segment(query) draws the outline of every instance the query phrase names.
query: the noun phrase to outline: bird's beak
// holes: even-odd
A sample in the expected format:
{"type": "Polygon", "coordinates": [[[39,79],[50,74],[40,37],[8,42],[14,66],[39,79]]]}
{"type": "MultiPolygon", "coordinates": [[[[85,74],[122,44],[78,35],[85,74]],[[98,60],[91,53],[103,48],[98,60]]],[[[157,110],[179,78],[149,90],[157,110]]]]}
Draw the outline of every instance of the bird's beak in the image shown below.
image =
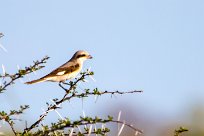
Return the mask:
{"type": "Polygon", "coordinates": [[[92,59],[93,57],[90,55],[88,55],[88,59],[92,59]]]}

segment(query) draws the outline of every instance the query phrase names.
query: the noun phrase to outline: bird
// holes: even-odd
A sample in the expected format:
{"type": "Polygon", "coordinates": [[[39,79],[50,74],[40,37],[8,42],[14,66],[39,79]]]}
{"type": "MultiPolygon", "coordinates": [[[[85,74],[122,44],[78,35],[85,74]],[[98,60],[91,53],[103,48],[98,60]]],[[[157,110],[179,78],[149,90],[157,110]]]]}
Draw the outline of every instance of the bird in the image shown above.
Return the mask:
{"type": "Polygon", "coordinates": [[[43,82],[47,81],[56,82],[65,82],[67,80],[74,78],[78,75],[81,70],[83,66],[84,61],[88,59],[92,59],[93,58],[87,51],[79,50],[73,55],[71,59],[64,64],[54,70],[48,74],[38,79],[27,82],[24,84],[31,84],[43,82]]]}

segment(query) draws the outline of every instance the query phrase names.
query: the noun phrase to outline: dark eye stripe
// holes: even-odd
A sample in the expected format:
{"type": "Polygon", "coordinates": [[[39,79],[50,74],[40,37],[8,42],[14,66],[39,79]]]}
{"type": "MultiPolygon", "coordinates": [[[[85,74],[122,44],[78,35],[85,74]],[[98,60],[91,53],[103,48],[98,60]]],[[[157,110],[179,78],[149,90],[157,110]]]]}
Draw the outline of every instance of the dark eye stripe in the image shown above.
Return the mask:
{"type": "Polygon", "coordinates": [[[82,55],[78,55],[77,58],[83,57],[87,55],[83,54],[82,55]]]}

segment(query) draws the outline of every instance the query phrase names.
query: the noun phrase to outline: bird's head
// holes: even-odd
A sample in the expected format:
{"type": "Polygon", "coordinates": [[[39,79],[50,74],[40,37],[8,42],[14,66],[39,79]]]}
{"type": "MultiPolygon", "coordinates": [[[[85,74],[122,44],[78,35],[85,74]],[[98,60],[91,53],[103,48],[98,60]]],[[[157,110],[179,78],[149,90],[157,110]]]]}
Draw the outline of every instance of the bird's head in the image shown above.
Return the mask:
{"type": "Polygon", "coordinates": [[[86,51],[85,51],[79,50],[81,51],[77,51],[73,56],[72,59],[75,59],[80,61],[84,61],[88,59],[92,59],[92,56],[86,51]]]}

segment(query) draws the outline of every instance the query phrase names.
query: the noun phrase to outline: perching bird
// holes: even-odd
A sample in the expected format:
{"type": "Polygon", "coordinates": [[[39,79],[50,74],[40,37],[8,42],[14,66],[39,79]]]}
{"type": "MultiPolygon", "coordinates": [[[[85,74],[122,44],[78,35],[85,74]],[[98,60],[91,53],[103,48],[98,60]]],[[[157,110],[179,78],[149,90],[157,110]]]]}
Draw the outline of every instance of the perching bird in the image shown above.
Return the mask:
{"type": "Polygon", "coordinates": [[[75,78],[81,70],[83,65],[83,62],[88,59],[92,59],[92,57],[88,52],[79,50],[81,51],[77,51],[70,60],[61,66],[54,70],[52,72],[45,76],[39,79],[28,82],[25,83],[27,84],[31,84],[41,82],[47,81],[58,82],[63,82],[69,79],[75,78]]]}

